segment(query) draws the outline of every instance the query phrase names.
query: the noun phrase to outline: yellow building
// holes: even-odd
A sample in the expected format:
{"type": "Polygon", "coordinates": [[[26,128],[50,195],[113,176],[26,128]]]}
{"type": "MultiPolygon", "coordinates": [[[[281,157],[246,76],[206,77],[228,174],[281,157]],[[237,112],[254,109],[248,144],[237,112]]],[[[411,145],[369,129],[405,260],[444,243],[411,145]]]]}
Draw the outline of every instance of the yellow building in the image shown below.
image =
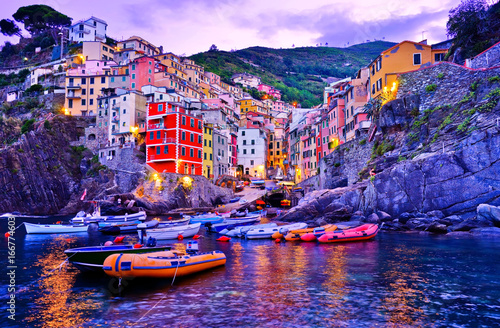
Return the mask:
{"type": "Polygon", "coordinates": [[[96,41],[86,41],[82,43],[82,54],[85,60],[101,60],[105,61],[109,60],[113,61],[115,49],[112,47],[102,42],[96,41]]]}
{"type": "Polygon", "coordinates": [[[370,90],[371,98],[377,98],[383,92],[384,88],[391,89],[396,81],[398,74],[423,68],[444,60],[444,57],[448,50],[442,47],[434,47],[423,42],[421,43],[409,41],[404,41],[384,51],[373,61],[368,65],[370,72],[370,90]]]}
{"type": "Polygon", "coordinates": [[[268,112],[266,108],[262,102],[258,100],[251,98],[244,98],[240,100],[237,100],[237,102],[240,106],[240,116],[249,112],[253,112],[261,114],[267,114],[268,112]]]}
{"type": "Polygon", "coordinates": [[[213,178],[213,127],[204,124],[204,128],[203,155],[203,175],[208,179],[213,178]]]}
{"type": "Polygon", "coordinates": [[[67,109],[67,114],[72,115],[90,116],[95,115],[98,107],[97,98],[101,95],[101,91],[109,87],[110,76],[105,74],[99,75],[71,75],[71,70],[69,70],[66,79],[66,95],[64,108],[67,109]]]}

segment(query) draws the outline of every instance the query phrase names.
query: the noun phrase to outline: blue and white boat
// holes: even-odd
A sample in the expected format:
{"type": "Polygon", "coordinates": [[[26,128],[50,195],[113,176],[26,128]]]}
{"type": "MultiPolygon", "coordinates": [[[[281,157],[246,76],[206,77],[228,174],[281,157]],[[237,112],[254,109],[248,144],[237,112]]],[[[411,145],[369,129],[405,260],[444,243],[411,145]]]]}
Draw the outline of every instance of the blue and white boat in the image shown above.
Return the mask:
{"type": "Polygon", "coordinates": [[[219,215],[212,213],[206,213],[208,214],[204,214],[193,216],[184,216],[184,218],[189,218],[191,224],[196,223],[201,223],[202,225],[219,223],[223,222],[224,218],[220,215],[219,215]]]}
{"type": "Polygon", "coordinates": [[[132,223],[136,221],[146,221],[146,211],[141,211],[137,213],[129,214],[122,215],[110,216],[101,215],[100,208],[96,208],[98,209],[91,215],[81,211],[73,218],[70,221],[70,223],[75,224],[84,224],[86,225],[92,223],[115,223],[121,224],[128,223],[132,223]]]}
{"type": "Polygon", "coordinates": [[[255,216],[257,217],[248,217],[238,218],[226,219],[223,221],[224,222],[207,225],[208,229],[208,231],[213,232],[219,232],[225,229],[231,229],[240,226],[251,225],[256,223],[260,221],[260,216],[255,216]]]}
{"type": "Polygon", "coordinates": [[[236,228],[232,229],[225,229],[219,232],[221,234],[231,237],[244,237],[247,232],[248,231],[252,229],[261,228],[266,228],[277,227],[277,223],[267,223],[265,224],[251,225],[234,227],[236,228]]]}

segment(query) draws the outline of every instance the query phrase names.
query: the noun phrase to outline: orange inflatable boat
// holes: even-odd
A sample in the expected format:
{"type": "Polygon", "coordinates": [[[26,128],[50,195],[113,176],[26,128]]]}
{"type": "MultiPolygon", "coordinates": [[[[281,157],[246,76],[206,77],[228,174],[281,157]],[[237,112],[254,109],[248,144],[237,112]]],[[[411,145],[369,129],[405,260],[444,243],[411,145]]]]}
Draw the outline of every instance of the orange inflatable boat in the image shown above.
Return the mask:
{"type": "Polygon", "coordinates": [[[141,254],[113,254],[107,257],[103,265],[104,272],[110,276],[121,278],[130,277],[171,278],[175,276],[184,276],[226,264],[226,257],[224,253],[220,251],[215,251],[193,255],[180,254],[174,251],[163,251],[157,252],[141,254]]]}
{"type": "MultiPolygon", "coordinates": [[[[294,241],[301,240],[301,236],[306,235],[304,234],[312,233],[314,232],[316,228],[305,228],[307,229],[294,230],[289,232],[284,237],[286,241],[294,241]]],[[[337,228],[337,226],[332,224],[328,224],[321,227],[322,228],[323,228],[325,232],[331,231],[335,231],[337,228]]]]}
{"type": "Polygon", "coordinates": [[[318,238],[318,241],[322,243],[344,242],[353,241],[359,241],[368,240],[374,238],[377,234],[379,230],[379,226],[375,224],[367,224],[354,228],[346,230],[340,230],[331,232],[327,232],[318,238]]]}

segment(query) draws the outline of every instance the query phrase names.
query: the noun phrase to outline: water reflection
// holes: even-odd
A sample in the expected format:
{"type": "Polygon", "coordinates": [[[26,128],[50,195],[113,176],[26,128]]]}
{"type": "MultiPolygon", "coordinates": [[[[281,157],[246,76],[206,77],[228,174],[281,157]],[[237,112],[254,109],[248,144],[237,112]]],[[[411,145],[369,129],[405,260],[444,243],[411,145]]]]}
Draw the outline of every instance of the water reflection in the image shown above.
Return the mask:
{"type": "Polygon", "coordinates": [[[81,325],[90,319],[85,315],[86,311],[94,311],[100,308],[100,304],[93,301],[93,296],[94,292],[89,291],[79,292],[76,293],[72,291],[78,271],[61,267],[60,272],[58,268],[65,260],[64,250],[68,248],[68,245],[75,242],[77,237],[60,236],[52,238],[52,246],[49,251],[39,255],[33,267],[41,267],[40,277],[42,277],[34,288],[38,289],[38,296],[35,300],[36,311],[32,311],[26,318],[26,321],[34,325],[42,324],[48,327],[71,327],[81,325]]]}
{"type": "Polygon", "coordinates": [[[346,287],[348,273],[346,267],[347,263],[346,246],[342,245],[335,245],[334,247],[330,247],[326,255],[326,259],[324,269],[322,273],[326,278],[322,285],[325,292],[324,297],[321,305],[330,309],[328,310],[334,315],[330,320],[330,324],[333,325],[346,321],[348,317],[348,310],[344,305],[348,291],[346,287]]]}
{"type": "Polygon", "coordinates": [[[419,307],[424,302],[428,302],[425,289],[418,285],[426,285],[428,282],[420,275],[421,269],[416,266],[418,258],[421,254],[415,249],[404,247],[394,248],[392,256],[386,260],[387,269],[385,268],[383,276],[387,287],[386,296],[383,298],[381,307],[388,317],[387,319],[390,327],[404,327],[408,326],[415,327],[423,327],[425,320],[424,310],[419,307]]]}

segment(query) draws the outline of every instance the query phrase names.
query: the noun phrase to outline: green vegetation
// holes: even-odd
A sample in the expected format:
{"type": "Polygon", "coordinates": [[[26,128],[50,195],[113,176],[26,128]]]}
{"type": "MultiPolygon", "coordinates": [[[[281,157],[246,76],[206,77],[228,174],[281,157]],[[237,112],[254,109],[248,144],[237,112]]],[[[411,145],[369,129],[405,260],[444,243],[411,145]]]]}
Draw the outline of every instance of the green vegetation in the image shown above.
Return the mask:
{"type": "Polygon", "coordinates": [[[20,153],[24,153],[24,150],[21,148],[20,148],[16,150],[20,153]]]}
{"type": "Polygon", "coordinates": [[[334,167],[338,167],[342,164],[340,162],[336,162],[335,164],[334,162],[334,167]]]}
{"type": "Polygon", "coordinates": [[[11,169],[11,171],[10,169],[11,173],[15,174],[20,170],[16,169],[11,169]]]}
{"type": "Polygon", "coordinates": [[[39,92],[43,91],[43,86],[39,84],[34,84],[32,85],[24,91],[27,93],[35,92],[39,92]]]}
{"type": "Polygon", "coordinates": [[[468,126],[470,122],[470,117],[468,117],[457,127],[457,131],[463,132],[467,131],[468,126]]]}
{"type": "Polygon", "coordinates": [[[500,76],[496,75],[498,76],[493,76],[488,78],[488,81],[491,83],[500,82],[500,76]]]}
{"type": "Polygon", "coordinates": [[[457,104],[458,105],[460,105],[468,102],[474,98],[475,97],[475,93],[476,92],[472,91],[470,93],[465,95],[457,104]]]}
{"type": "Polygon", "coordinates": [[[500,99],[500,88],[496,88],[488,93],[484,98],[483,96],[483,100],[487,100],[487,102],[480,106],[478,109],[481,112],[488,112],[492,110],[492,109],[496,107],[500,99]]]}
{"type": "Polygon", "coordinates": [[[35,123],[35,119],[31,119],[24,121],[24,122],[21,128],[21,133],[24,134],[32,130],[33,128],[33,124],[35,123]]]}
{"type": "Polygon", "coordinates": [[[359,141],[359,145],[365,145],[366,143],[366,139],[362,139],[359,141]]]}
{"type": "Polygon", "coordinates": [[[382,143],[376,142],[375,143],[372,149],[372,152],[371,159],[373,159],[395,149],[395,146],[389,141],[383,140],[382,143]]]}
{"type": "Polygon", "coordinates": [[[427,93],[428,92],[433,92],[437,89],[437,85],[435,84],[429,84],[431,85],[427,85],[425,89],[427,93]]]}
{"type": "Polygon", "coordinates": [[[335,77],[342,78],[353,75],[360,68],[366,65],[382,51],[394,45],[394,43],[379,41],[352,46],[347,48],[319,47],[309,47],[286,49],[276,49],[260,47],[253,47],[232,52],[220,51],[209,51],[188,57],[198,64],[204,66],[205,70],[220,75],[222,80],[227,83],[231,83],[231,78],[233,74],[246,72],[261,78],[262,82],[274,86],[282,92],[282,100],[289,102],[297,101],[305,108],[317,105],[321,102],[323,90],[327,77],[335,77]]]}
{"type": "Polygon", "coordinates": [[[52,129],[52,126],[49,120],[45,120],[44,123],[44,128],[49,131],[53,130],[52,129]]]}
{"type": "MultiPolygon", "coordinates": [[[[23,82],[27,79],[26,78],[30,73],[31,72],[27,69],[23,69],[16,74],[17,73],[12,73],[7,75],[5,74],[0,74],[0,87],[4,87],[5,86],[18,84],[25,83],[23,82]]],[[[2,51],[3,54],[3,50],[5,47],[5,45],[2,51]]]]}
{"type": "Polygon", "coordinates": [[[500,1],[489,6],[485,0],[464,0],[455,8],[450,11],[447,26],[447,35],[454,39],[453,45],[450,50],[449,55],[453,53],[460,48],[462,58],[470,58],[475,56],[499,41],[498,27],[500,23],[500,1]]]}
{"type": "Polygon", "coordinates": [[[477,90],[477,88],[480,82],[478,81],[480,80],[477,80],[475,81],[471,84],[470,89],[473,91],[477,90]]]}
{"type": "Polygon", "coordinates": [[[444,74],[443,73],[439,73],[437,76],[438,79],[443,79],[444,78],[444,74]]]}
{"type": "Polygon", "coordinates": [[[398,158],[397,162],[399,163],[399,162],[407,160],[407,158],[403,156],[400,155],[398,158]]]}

